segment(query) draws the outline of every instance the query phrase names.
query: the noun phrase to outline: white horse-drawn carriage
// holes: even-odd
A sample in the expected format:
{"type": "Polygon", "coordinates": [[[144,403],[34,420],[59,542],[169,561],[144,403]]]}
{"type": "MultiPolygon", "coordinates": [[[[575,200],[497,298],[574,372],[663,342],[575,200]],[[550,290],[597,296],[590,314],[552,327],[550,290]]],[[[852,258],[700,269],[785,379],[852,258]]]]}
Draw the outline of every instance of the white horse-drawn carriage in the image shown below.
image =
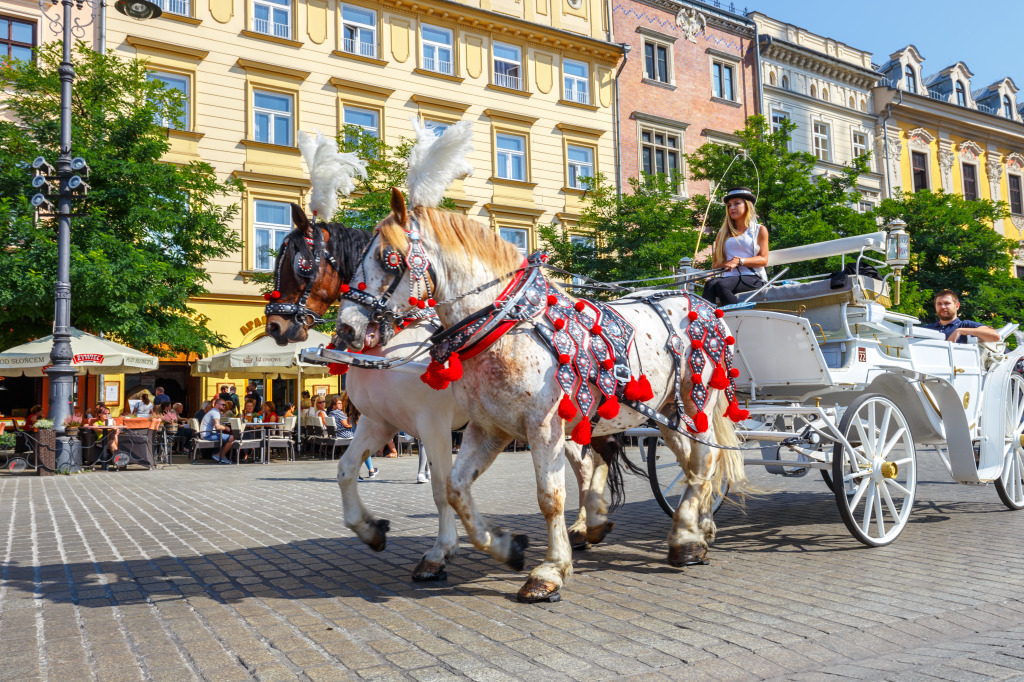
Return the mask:
{"type": "MultiPolygon", "coordinates": [[[[909,520],[916,492],[918,451],[934,450],[957,483],[983,485],[994,483],[1000,498],[1010,509],[1024,509],[1024,380],[1014,369],[1024,349],[1007,352],[1004,343],[948,343],[940,332],[923,328],[915,318],[889,311],[889,278],[879,280],[863,275],[850,275],[843,286],[833,289],[828,276],[768,287],[750,297],[750,302],[726,311],[725,320],[736,338],[737,389],[751,414],[738,432],[746,444],[759,443],[760,458],[745,457],[746,465],[763,465],[770,473],[796,477],[817,468],[835,494],[840,514],[853,536],[869,546],[885,545],[895,540],[909,520]]],[[[866,251],[885,251],[886,232],[773,252],[771,265],[855,252],[858,263],[884,264],[865,255],[866,251]]],[[[675,462],[659,463],[654,455],[656,440],[651,440],[645,453],[655,495],[669,514],[685,485],[675,462]]],[[[999,330],[1003,341],[1018,327],[1014,323],[999,330]]],[[[633,435],[653,437],[657,431],[637,429],[633,435]]]]}

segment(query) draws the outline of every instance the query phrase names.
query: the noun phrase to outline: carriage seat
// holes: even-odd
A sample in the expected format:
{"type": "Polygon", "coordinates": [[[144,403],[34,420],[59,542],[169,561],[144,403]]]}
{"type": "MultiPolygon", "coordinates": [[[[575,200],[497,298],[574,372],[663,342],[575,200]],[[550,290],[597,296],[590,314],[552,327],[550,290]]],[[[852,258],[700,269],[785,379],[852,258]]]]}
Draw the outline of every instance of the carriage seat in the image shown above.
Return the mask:
{"type": "Polygon", "coordinates": [[[769,287],[755,297],[755,309],[764,309],[801,315],[814,325],[819,325],[825,332],[843,328],[842,305],[866,306],[870,303],[877,303],[887,308],[890,304],[888,283],[862,275],[854,276],[850,275],[842,288],[832,289],[830,278],[808,282],[798,282],[769,287]]]}

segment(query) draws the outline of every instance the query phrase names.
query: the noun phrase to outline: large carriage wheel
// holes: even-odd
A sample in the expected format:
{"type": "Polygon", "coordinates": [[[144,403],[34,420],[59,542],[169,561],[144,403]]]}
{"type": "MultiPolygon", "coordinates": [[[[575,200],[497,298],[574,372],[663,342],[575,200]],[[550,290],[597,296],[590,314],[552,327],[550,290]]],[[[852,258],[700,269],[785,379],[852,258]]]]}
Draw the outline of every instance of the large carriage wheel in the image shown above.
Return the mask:
{"type": "MultiPolygon", "coordinates": [[[[660,506],[669,517],[673,517],[676,509],[681,502],[687,489],[686,478],[686,473],[678,463],[673,452],[671,458],[663,462],[658,462],[656,452],[659,441],[657,436],[646,438],[647,448],[646,458],[649,477],[654,496],[660,506]],[[659,475],[667,481],[664,485],[660,482],[659,475]]],[[[712,514],[717,513],[728,493],[728,481],[724,482],[725,488],[722,495],[714,494],[712,498],[712,514]]]]}
{"type": "Polygon", "coordinates": [[[916,488],[916,455],[914,442],[908,423],[897,405],[890,399],[878,394],[865,394],[856,399],[843,415],[838,428],[853,449],[849,450],[838,441],[833,448],[832,474],[834,491],[841,516],[852,535],[861,542],[870,546],[881,546],[893,542],[905,527],[912,510],[916,488]]]}
{"type": "Polygon", "coordinates": [[[1018,373],[1012,373],[1005,402],[1004,451],[1002,474],[995,482],[996,489],[1001,499],[1008,508],[1015,510],[1024,509],[1024,435],[1024,379],[1018,373]]]}

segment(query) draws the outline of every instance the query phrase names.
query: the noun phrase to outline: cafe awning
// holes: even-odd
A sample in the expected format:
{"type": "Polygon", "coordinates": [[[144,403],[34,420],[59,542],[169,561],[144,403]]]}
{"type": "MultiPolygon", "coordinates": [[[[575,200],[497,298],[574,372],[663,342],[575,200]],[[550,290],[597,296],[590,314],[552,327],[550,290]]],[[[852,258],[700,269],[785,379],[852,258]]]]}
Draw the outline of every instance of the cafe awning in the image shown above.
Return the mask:
{"type": "MultiPolygon", "coordinates": [[[[89,374],[93,375],[147,372],[158,369],[160,360],[156,357],[71,327],[72,364],[78,371],[79,375],[89,374]]],[[[44,370],[51,365],[50,354],[54,337],[50,335],[15,347],[0,353],[0,376],[13,377],[25,376],[34,377],[46,376],[44,370]]]]}

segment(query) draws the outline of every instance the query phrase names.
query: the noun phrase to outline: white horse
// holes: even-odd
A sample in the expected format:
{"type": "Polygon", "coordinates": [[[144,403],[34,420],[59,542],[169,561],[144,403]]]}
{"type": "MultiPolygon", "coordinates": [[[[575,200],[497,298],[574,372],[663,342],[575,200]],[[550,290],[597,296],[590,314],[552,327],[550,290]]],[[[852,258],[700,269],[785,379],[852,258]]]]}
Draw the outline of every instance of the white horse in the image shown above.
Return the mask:
{"type": "MultiPolygon", "coordinates": [[[[447,496],[475,547],[516,569],[523,567],[526,538],[490,524],[480,513],[471,494],[472,484],[513,438],[530,442],[541,510],[548,524],[549,545],[545,561],[533,570],[517,597],[525,602],[552,598],[572,572],[571,552],[563,513],[565,494],[562,443],[570,429],[584,441],[587,429],[571,428],[591,415],[575,415],[566,422],[562,417],[563,392],[556,378],[561,358],[556,358],[528,325],[519,325],[474,357],[447,368],[457,403],[470,419],[460,453],[448,481],[447,496]]],[[[517,249],[468,217],[422,206],[409,211],[400,192],[392,190],[391,215],[381,222],[352,283],[369,296],[344,298],[338,315],[336,340],[359,352],[380,340],[380,309],[367,304],[368,298],[388,300],[387,292],[401,292],[389,303],[392,315],[411,310],[426,277],[441,322],[448,330],[491,303],[524,262],[517,249]],[[386,269],[384,260],[405,253],[406,270],[386,269]],[[395,286],[398,278],[409,278],[409,288],[395,286]],[[403,297],[407,290],[414,294],[407,303],[403,297]]],[[[675,328],[669,330],[653,307],[641,301],[624,302],[614,308],[636,331],[631,367],[641,364],[653,395],[644,402],[650,409],[674,412],[675,382],[680,382],[686,411],[701,432],[713,421],[714,438],[723,445],[737,445],[734,427],[724,416],[722,392],[712,388],[700,412],[690,398],[695,376],[686,362],[684,376],[677,376],[668,342],[675,334],[686,358],[690,347],[686,332],[690,304],[685,296],[663,299],[660,304],[675,328]]],[[[687,473],[688,489],[674,515],[669,540],[669,562],[675,566],[702,562],[715,531],[710,502],[716,479],[725,479],[734,490],[746,481],[738,451],[713,449],[700,442],[691,445],[680,432],[662,427],[662,436],[687,473]]],[[[592,435],[614,434],[641,425],[648,418],[629,408],[596,422],[592,435]]],[[[708,362],[699,378],[704,385],[721,383],[708,362]]],[[[544,317],[534,319],[536,325],[546,324],[544,317]]]]}

